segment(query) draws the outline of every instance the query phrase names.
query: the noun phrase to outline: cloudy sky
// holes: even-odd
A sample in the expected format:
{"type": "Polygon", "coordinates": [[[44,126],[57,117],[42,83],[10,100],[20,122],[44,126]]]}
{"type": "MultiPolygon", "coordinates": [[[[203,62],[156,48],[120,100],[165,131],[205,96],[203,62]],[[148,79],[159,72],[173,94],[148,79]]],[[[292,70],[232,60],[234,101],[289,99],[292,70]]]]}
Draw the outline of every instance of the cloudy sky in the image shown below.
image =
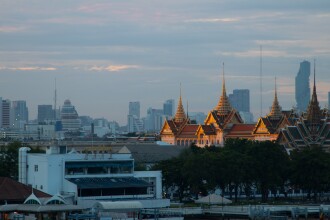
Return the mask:
{"type": "Polygon", "coordinates": [[[279,0],[275,1],[255,0],[125,0],[116,1],[80,0],[75,1],[15,0],[2,0],[0,10],[0,98],[13,100],[26,100],[30,111],[30,118],[36,118],[38,104],[53,104],[55,78],[57,82],[58,105],[62,105],[65,99],[70,99],[80,115],[89,115],[94,118],[103,117],[125,124],[129,101],[141,101],[141,116],[145,115],[148,107],[161,108],[164,101],[170,98],[178,99],[181,81],[183,101],[189,103],[189,111],[198,111],[207,112],[216,106],[221,92],[221,62],[225,63],[226,86],[228,95],[234,89],[250,89],[251,101],[251,110],[257,118],[260,114],[260,46],[262,45],[263,63],[263,114],[268,113],[274,95],[274,78],[277,77],[279,102],[284,109],[289,109],[296,104],[294,93],[294,79],[298,71],[300,61],[307,60],[312,62],[316,58],[317,88],[320,105],[325,106],[330,85],[330,0],[279,0]]]}

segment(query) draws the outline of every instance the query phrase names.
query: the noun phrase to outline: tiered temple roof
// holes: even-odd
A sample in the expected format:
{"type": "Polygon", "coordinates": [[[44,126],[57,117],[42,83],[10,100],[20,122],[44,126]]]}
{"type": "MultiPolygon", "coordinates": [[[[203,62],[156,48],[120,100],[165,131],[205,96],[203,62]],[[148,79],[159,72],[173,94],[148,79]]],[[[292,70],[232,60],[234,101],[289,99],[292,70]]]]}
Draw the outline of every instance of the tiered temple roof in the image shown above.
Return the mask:
{"type": "Polygon", "coordinates": [[[232,110],[233,109],[226,94],[225,82],[224,73],[224,63],[223,66],[223,72],[222,89],[222,95],[221,95],[218,103],[214,110],[216,111],[218,115],[223,117],[228,115],[232,110]]]}
{"type": "Polygon", "coordinates": [[[282,111],[282,109],[279,103],[277,94],[277,90],[276,79],[275,80],[275,89],[274,98],[271,109],[270,113],[264,117],[260,117],[253,131],[253,135],[258,139],[257,136],[263,136],[264,140],[268,135],[270,140],[274,138],[276,139],[278,134],[279,134],[281,128],[285,127],[286,125],[290,125],[294,124],[296,116],[295,112],[293,111],[282,111]]]}
{"type": "Polygon", "coordinates": [[[322,147],[329,151],[330,147],[330,121],[329,114],[327,110],[321,110],[318,103],[317,98],[315,78],[315,66],[314,69],[314,84],[312,98],[309,104],[306,114],[302,114],[300,118],[296,122],[294,126],[288,126],[281,130],[281,132],[278,138],[278,142],[283,145],[288,149],[299,149],[305,147],[313,147],[317,146],[322,147]]]}

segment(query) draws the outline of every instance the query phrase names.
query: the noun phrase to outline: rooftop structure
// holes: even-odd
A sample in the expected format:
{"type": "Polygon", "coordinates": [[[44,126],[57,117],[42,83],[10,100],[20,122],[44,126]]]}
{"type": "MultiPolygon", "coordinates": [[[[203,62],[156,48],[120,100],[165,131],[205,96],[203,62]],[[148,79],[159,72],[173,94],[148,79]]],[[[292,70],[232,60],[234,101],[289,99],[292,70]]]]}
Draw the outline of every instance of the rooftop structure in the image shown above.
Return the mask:
{"type": "Polygon", "coordinates": [[[53,146],[47,147],[46,154],[39,154],[27,153],[28,148],[21,148],[19,152],[20,156],[19,167],[19,181],[25,184],[31,184],[36,188],[50,194],[59,194],[68,199],[72,199],[76,203],[84,208],[91,208],[97,201],[106,200],[112,201],[123,200],[133,200],[140,201],[145,208],[165,207],[169,204],[167,200],[162,200],[162,176],[160,171],[134,171],[134,160],[129,150],[125,146],[115,154],[104,149],[101,153],[97,153],[95,148],[85,149],[85,153],[79,153],[73,149],[69,153],[61,152],[59,147],[53,146]]]}
{"type": "Polygon", "coordinates": [[[307,113],[300,116],[293,126],[287,126],[281,130],[280,136],[278,138],[278,142],[284,146],[289,150],[296,149],[300,149],[306,147],[321,147],[330,152],[330,115],[327,109],[321,110],[318,102],[316,90],[315,69],[315,63],[314,65],[314,78],[313,93],[307,109],[307,113]]]}

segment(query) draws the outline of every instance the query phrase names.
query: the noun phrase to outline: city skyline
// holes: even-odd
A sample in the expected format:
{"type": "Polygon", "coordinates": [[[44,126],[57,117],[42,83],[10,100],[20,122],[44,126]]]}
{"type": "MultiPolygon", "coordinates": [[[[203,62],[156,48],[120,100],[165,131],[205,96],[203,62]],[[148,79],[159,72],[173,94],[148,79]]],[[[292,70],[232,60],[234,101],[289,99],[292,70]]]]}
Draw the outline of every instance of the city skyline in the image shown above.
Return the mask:
{"type": "Polygon", "coordinates": [[[317,1],[278,1],[274,2],[254,1],[171,1],[162,2],[158,1],[83,1],[75,2],[57,1],[50,4],[39,0],[31,2],[3,2],[1,11],[0,40],[5,43],[0,47],[0,95],[3,99],[16,100],[26,100],[31,120],[37,117],[37,105],[54,104],[54,81],[57,80],[57,109],[67,98],[73,102],[79,115],[88,115],[94,118],[104,117],[110,120],[115,120],[123,125],[127,122],[128,105],[129,101],[139,101],[141,105],[141,114],[145,115],[149,107],[162,108],[164,100],[173,99],[178,102],[180,81],[182,85],[182,98],[184,103],[189,102],[189,112],[207,112],[215,107],[221,93],[221,63],[225,62],[225,77],[228,94],[235,89],[249,89],[251,98],[251,111],[257,119],[260,115],[260,46],[262,45],[263,96],[262,116],[268,113],[273,100],[274,88],[274,79],[276,75],[279,102],[283,109],[290,109],[296,105],[294,81],[300,63],[304,60],[311,62],[316,58],[316,74],[317,92],[321,109],[327,104],[330,82],[329,77],[330,61],[330,30],[326,28],[330,19],[330,2],[325,0],[317,1]]]}

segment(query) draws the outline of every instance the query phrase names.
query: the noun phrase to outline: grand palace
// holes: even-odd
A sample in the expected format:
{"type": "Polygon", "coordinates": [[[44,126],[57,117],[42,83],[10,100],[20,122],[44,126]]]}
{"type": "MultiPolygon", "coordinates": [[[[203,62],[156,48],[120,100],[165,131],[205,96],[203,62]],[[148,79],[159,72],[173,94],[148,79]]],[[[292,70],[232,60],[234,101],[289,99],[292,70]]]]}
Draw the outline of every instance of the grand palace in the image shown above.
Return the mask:
{"type": "Polygon", "coordinates": [[[275,78],[275,88],[274,99],[269,113],[265,116],[259,118],[256,124],[246,124],[243,120],[238,112],[231,105],[226,93],[225,81],[223,72],[222,87],[222,93],[215,108],[208,112],[203,124],[197,124],[190,120],[183,107],[181,93],[181,91],[175,116],[171,119],[165,121],[160,133],[162,141],[172,145],[185,146],[189,146],[193,143],[200,147],[211,146],[223,146],[226,139],[231,138],[241,138],[260,141],[270,140],[271,141],[277,141],[289,150],[306,146],[321,146],[330,150],[330,115],[327,109],[321,110],[318,103],[317,98],[315,80],[315,70],[314,72],[314,84],[312,98],[306,112],[299,114],[293,109],[288,111],[283,111],[278,101],[276,83],[275,78]]]}

